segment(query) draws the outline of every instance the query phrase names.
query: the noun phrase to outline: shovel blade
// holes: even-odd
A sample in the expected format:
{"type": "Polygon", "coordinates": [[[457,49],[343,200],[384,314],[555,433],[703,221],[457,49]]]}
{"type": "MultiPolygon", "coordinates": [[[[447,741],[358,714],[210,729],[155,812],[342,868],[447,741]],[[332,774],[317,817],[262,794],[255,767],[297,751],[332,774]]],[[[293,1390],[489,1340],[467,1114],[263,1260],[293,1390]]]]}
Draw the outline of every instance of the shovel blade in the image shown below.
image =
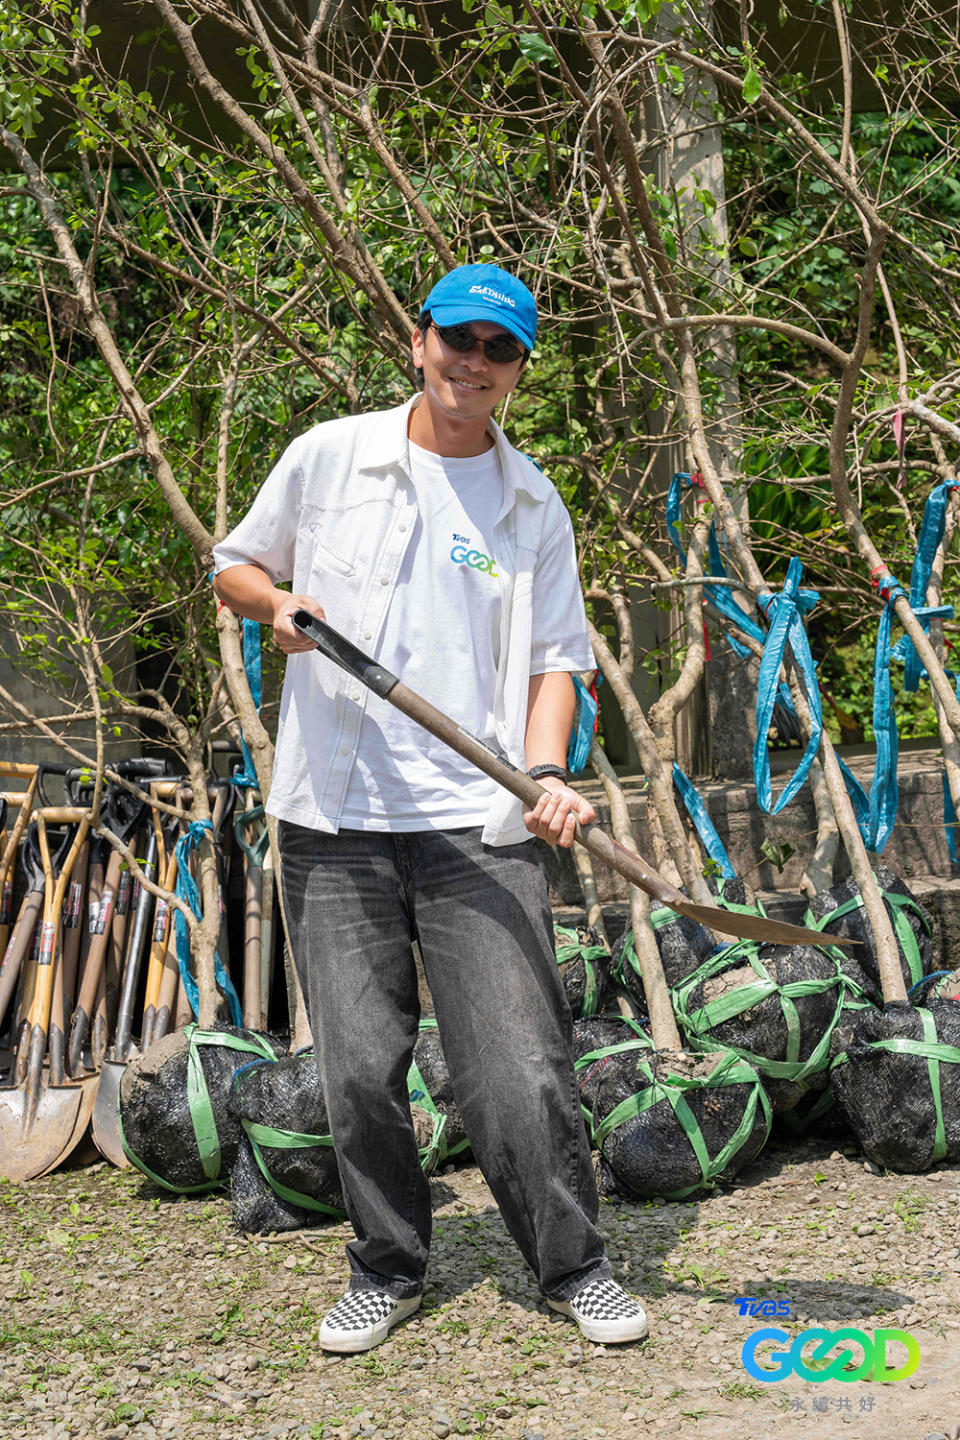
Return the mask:
{"type": "Polygon", "coordinates": [[[0,1087],[0,1177],[16,1183],[39,1177],[60,1162],[70,1145],[83,1101],[82,1086],[67,1085],[61,1086],[42,1085],[31,1119],[26,1087],[0,1087]]]}
{"type": "Polygon", "coordinates": [[[117,1168],[129,1168],[129,1163],[120,1140],[119,1097],[120,1085],[127,1063],[108,1059],[103,1062],[91,1118],[91,1128],[93,1140],[100,1153],[117,1168]]]}
{"type": "Polygon", "coordinates": [[[685,900],[672,903],[671,908],[715,931],[727,936],[786,946],[801,944],[818,946],[830,945],[849,949],[861,942],[822,933],[811,928],[771,919],[764,916],[725,911],[717,907],[701,906],[685,900]]]}
{"type": "Polygon", "coordinates": [[[77,1111],[71,1135],[62,1151],[41,1174],[46,1175],[65,1163],[73,1155],[81,1164],[89,1151],[90,1158],[97,1158],[89,1138],[89,1126],[98,1086],[98,1075],[90,1075],[63,1088],[77,1091],[79,1096],[77,1111]]]}

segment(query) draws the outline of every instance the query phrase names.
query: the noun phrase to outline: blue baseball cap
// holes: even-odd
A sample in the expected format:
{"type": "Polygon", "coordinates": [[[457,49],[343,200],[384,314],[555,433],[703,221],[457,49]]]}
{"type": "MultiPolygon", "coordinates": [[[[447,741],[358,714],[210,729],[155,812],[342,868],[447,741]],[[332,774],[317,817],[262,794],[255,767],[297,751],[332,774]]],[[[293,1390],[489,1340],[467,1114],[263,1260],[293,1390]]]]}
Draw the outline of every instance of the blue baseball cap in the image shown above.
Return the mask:
{"type": "Polygon", "coordinates": [[[429,311],[435,323],[443,326],[469,323],[481,320],[495,322],[511,333],[529,350],[533,349],[537,327],[537,309],[535,299],[525,284],[515,276],[493,264],[475,264],[458,267],[442,278],[432,289],[423,303],[421,312],[429,311]]]}

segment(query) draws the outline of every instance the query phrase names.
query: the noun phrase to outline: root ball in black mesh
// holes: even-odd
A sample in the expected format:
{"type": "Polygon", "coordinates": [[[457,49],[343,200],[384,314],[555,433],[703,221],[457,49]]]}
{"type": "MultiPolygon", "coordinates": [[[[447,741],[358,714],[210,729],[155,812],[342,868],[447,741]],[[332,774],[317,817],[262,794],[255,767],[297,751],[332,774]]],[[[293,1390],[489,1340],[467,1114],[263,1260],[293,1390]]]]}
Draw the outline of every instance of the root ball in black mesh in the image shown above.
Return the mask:
{"type": "Polygon", "coordinates": [[[610,1064],[601,1079],[593,1109],[594,1137],[605,1165],[604,1172],[621,1192],[640,1197],[661,1196],[679,1198],[733,1177],[761,1150],[769,1134],[772,1111],[758,1073],[747,1062],[729,1052],[698,1056],[686,1052],[656,1051],[649,1055],[625,1055],[610,1064]]]}
{"type": "MultiPolygon", "coordinates": [[[[695,970],[715,947],[714,937],[704,926],[665,907],[659,907],[650,911],[650,920],[656,940],[667,985],[672,988],[695,970]]],[[[649,1012],[639,962],[634,944],[633,930],[629,926],[612,949],[611,967],[613,978],[624,987],[644,1014],[649,1012]]]]}
{"type": "Polygon", "coordinates": [[[429,1109],[431,1104],[446,1119],[440,1163],[448,1159],[462,1158],[469,1153],[469,1142],[461,1113],[455,1099],[449,1073],[443,1053],[437,1022],[430,1017],[421,1020],[413,1057],[415,1069],[410,1071],[410,1104],[419,1104],[429,1109]]]}
{"type": "Polygon", "coordinates": [[[653,1051],[653,1038],[640,1024],[624,1017],[610,1015],[577,1020],[573,1028],[573,1044],[575,1064],[582,1105],[592,1118],[592,1108],[603,1076],[615,1057],[640,1050],[653,1051]]]}
{"type": "Polygon", "coordinates": [[[703,1051],[727,1046],[745,1057],[761,1074],[776,1111],[793,1108],[807,1091],[826,1088],[831,1033],[839,1020],[850,986],[835,955],[815,946],[779,946],[740,940],[715,953],[672,993],[678,1024],[689,1048],[703,1051]]]}
{"type": "Polygon", "coordinates": [[[165,1037],[128,1064],[120,1083],[119,1111],[125,1146],[133,1164],[171,1190],[189,1191],[226,1183],[242,1134],[239,1119],[230,1113],[228,1098],[235,1071],[255,1056],[277,1057],[283,1047],[270,1037],[256,1032],[221,1025],[206,1031],[192,1024],[165,1037]]]}
{"type": "MultiPolygon", "coordinates": [[[[857,882],[851,877],[842,884],[817,894],[810,903],[804,922],[822,930],[827,941],[831,935],[857,940],[859,944],[850,951],[839,952],[842,968],[862,987],[867,998],[877,1006],[883,1003],[875,940],[865,911],[857,882]]],[[[893,924],[900,954],[901,967],[907,990],[937,968],[931,934],[933,929],[931,916],[913,896],[905,882],[886,866],[879,864],[874,870],[885,908],[893,924]]]]}
{"type": "Polygon", "coordinates": [[[230,1100],[230,1110],[242,1126],[249,1145],[231,1183],[235,1221],[240,1229],[261,1232],[264,1225],[275,1231],[323,1223],[344,1214],[343,1199],[324,1097],[313,1053],[307,1052],[272,1062],[251,1063],[235,1074],[230,1100]],[[264,1190],[274,1193],[271,1201],[264,1190]]]}
{"type": "Polygon", "coordinates": [[[833,1050],[839,1061],[830,1072],[837,1103],[868,1159],[887,1169],[903,1173],[919,1173],[942,1161],[953,1164],[960,1161],[960,1001],[935,999],[923,1008],[900,1002],[885,1005],[882,1010],[866,1009],[848,1014],[833,1036],[833,1050]]]}

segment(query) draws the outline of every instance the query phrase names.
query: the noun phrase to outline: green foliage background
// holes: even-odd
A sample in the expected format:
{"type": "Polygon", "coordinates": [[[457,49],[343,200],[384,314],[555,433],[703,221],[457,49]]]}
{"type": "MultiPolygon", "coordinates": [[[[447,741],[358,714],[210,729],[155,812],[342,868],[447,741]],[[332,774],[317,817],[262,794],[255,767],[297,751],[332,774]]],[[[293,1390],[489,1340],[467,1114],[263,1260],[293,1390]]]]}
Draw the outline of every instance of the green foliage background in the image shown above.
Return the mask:
{"type": "MultiPolygon", "coordinates": [[[[205,523],[214,528],[217,450],[231,364],[237,366],[228,437],[229,515],[237,519],[286,443],[306,426],[340,413],[398,403],[411,386],[402,338],[335,257],[316,217],[293,202],[276,169],[236,128],[215,123],[167,89],[183,62],[164,25],[138,29],[137,47],[150,53],[150,84],[139,83],[137,63],[118,70],[96,29],[60,0],[51,5],[6,7],[0,27],[9,72],[0,91],[0,119],[37,154],[49,145],[47,177],[81,257],[93,266],[102,309],[147,401],[180,485],[205,523]]],[[[491,259],[533,276],[546,319],[528,379],[508,412],[511,437],[548,469],[575,518],[586,580],[649,594],[650,568],[617,528],[603,484],[630,495],[652,449],[680,433],[664,369],[629,293],[600,288],[584,228],[609,261],[619,253],[622,212],[599,179],[575,85],[590,78],[582,40],[591,24],[619,25],[625,45],[656,23],[659,4],[545,6],[538,26],[525,11],[500,3],[428,8],[435,38],[424,42],[424,8],[377,2],[357,5],[353,32],[328,39],[326,57],[345,86],[358,84],[409,193],[374,147],[360,142],[353,98],[323,113],[302,96],[307,124],[339,162],[340,223],[355,253],[367,252],[412,321],[420,297],[443,267],[411,208],[413,195],[437,221],[458,262],[491,259]],[[369,83],[372,61],[389,33],[392,63],[369,83]]],[[[84,327],[38,206],[14,180],[0,203],[0,457],[5,521],[0,539],[8,614],[19,636],[21,662],[55,688],[68,685],[82,649],[120,635],[155,662],[147,673],[177,709],[196,720],[208,702],[217,662],[207,567],[177,528],[117,404],[116,390],[84,327]],[[119,455],[93,478],[79,471],[119,455]]],[[[859,226],[793,132],[753,113],[767,73],[759,51],[728,47],[724,59],[743,82],[721,112],[730,235],[724,254],[652,169],[645,188],[667,250],[683,272],[689,308],[746,309],[771,319],[800,317],[840,345],[851,344],[865,244],[859,226]],[[730,267],[718,295],[710,263],[730,267]]],[[[758,557],[772,586],[797,552],[822,600],[810,627],[822,675],[837,705],[869,731],[870,664],[877,603],[836,514],[825,472],[835,375],[820,353],[768,330],[737,331],[737,371],[744,423],[742,473],[758,557]]],[[[960,203],[953,118],[937,106],[895,105],[854,117],[851,140],[861,183],[889,212],[903,238],[890,271],[916,392],[960,364],[937,267],[953,264],[960,203]]],[[[898,397],[893,335],[880,306],[858,400],[857,463],[864,520],[898,578],[907,583],[924,496],[936,480],[935,457],[919,431],[911,427],[902,490],[889,423],[869,418],[898,397]]],[[[262,44],[230,38],[232,74],[243,67],[245,108],[329,208],[332,195],[262,44]]],[[[804,109],[801,76],[780,75],[815,139],[836,156],[843,121],[835,104],[804,109]]],[[[662,480],[633,497],[629,525],[664,555],[662,480]]],[[[925,694],[897,698],[902,735],[932,733],[933,713],[925,694]]],[[[706,336],[699,370],[709,419],[720,399],[706,336]]],[[[655,84],[674,94],[686,83],[682,67],[661,60],[655,84]]],[[[675,644],[646,655],[647,667],[674,674],[675,644]]],[[[681,199],[709,221],[717,202],[704,188],[681,199]]],[[[706,54],[713,41],[692,23],[684,42],[706,54]]],[[[107,660],[98,681],[108,709],[116,680],[107,660]]]]}

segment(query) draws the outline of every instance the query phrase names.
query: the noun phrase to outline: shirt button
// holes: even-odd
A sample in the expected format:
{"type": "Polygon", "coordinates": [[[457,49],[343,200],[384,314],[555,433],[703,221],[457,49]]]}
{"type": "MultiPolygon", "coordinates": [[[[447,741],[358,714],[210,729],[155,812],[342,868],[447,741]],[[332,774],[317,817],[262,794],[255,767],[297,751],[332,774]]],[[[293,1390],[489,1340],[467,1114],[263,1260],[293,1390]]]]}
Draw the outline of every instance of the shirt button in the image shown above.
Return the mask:
{"type": "Polygon", "coordinates": [[[350,746],[342,746],[340,752],[343,757],[350,755],[350,746]]]}
{"type": "Polygon", "coordinates": [[[407,524],[401,523],[398,528],[400,533],[406,533],[407,529],[407,524]]]}
{"type": "Polygon", "coordinates": [[[350,698],[354,701],[359,701],[361,697],[360,691],[353,691],[350,698]]]}
{"type": "Polygon", "coordinates": [[[366,640],[370,640],[372,637],[372,632],[368,631],[363,631],[363,638],[366,640]]]}
{"type": "Polygon", "coordinates": [[[389,583],[389,577],[385,575],[380,577],[380,584],[384,586],[389,583]]]}

